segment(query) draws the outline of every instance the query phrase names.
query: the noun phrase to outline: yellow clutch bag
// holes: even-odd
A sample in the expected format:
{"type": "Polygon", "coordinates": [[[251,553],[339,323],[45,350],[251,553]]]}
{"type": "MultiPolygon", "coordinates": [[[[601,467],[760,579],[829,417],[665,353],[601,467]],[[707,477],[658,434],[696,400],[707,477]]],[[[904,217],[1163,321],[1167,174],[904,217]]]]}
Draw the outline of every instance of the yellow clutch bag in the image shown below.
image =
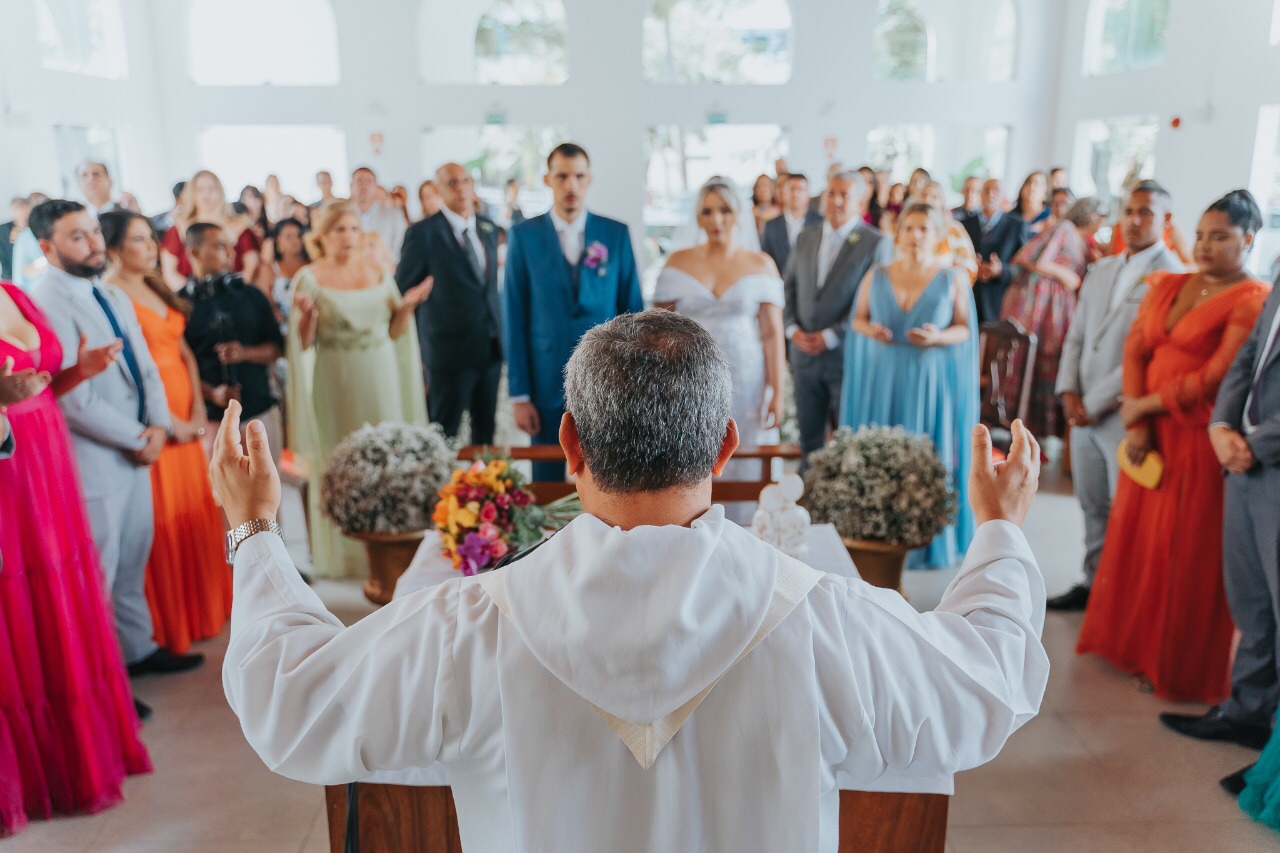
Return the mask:
{"type": "Polygon", "coordinates": [[[1130,462],[1127,452],[1128,446],[1127,438],[1121,442],[1117,452],[1117,458],[1122,472],[1139,485],[1145,488],[1154,490],[1160,486],[1163,473],[1163,459],[1157,451],[1152,450],[1148,452],[1142,462],[1136,466],[1130,462]]]}

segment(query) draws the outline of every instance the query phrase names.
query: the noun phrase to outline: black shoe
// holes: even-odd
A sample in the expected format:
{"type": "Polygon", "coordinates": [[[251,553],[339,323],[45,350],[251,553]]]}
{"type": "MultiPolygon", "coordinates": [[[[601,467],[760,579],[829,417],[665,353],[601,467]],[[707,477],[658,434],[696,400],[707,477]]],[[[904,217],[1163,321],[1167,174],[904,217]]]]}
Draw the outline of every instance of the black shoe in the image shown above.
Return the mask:
{"type": "Polygon", "coordinates": [[[1082,611],[1086,608],[1091,592],[1090,587],[1078,584],[1065,593],[1047,600],[1046,606],[1048,610],[1065,611],[1082,611]]]}
{"type": "Polygon", "coordinates": [[[1223,789],[1233,796],[1238,797],[1246,787],[1245,776],[1255,765],[1251,764],[1221,779],[1219,783],[1223,789]]]}
{"type": "Polygon", "coordinates": [[[135,711],[140,721],[144,721],[150,718],[153,714],[153,709],[148,705],[135,698],[134,701],[135,711]]]}
{"type": "Polygon", "coordinates": [[[1270,728],[1264,724],[1244,722],[1228,718],[1216,705],[1203,715],[1194,715],[1167,713],[1160,714],[1160,720],[1167,727],[1181,734],[1198,739],[1209,740],[1230,741],[1249,748],[1259,750],[1263,749],[1271,735],[1270,728]]]}
{"type": "Polygon", "coordinates": [[[145,659],[128,665],[128,672],[131,677],[148,674],[166,674],[186,671],[194,668],[202,664],[204,660],[204,654],[175,654],[163,648],[159,648],[145,659]]]}

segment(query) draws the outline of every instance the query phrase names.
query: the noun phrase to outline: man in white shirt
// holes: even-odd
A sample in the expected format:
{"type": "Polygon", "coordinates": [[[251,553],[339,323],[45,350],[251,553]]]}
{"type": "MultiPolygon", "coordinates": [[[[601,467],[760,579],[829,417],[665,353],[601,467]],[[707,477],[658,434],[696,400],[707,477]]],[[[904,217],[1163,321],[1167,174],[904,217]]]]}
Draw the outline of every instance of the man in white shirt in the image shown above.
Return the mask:
{"type": "Polygon", "coordinates": [[[369,167],[359,167],[353,173],[351,179],[351,201],[357,209],[363,230],[378,233],[389,249],[393,261],[399,260],[408,224],[403,213],[393,205],[379,203],[379,189],[375,173],[369,167]]]}
{"type": "Polygon", "coordinates": [[[784,273],[800,232],[806,228],[818,225],[822,222],[822,215],[809,210],[808,180],[804,174],[790,173],[783,178],[780,194],[783,208],[782,215],[766,223],[761,239],[761,249],[773,258],[780,273],[784,273]]]}
{"type": "Polygon", "coordinates": [[[1038,483],[1039,446],[1018,422],[1009,462],[993,467],[986,429],[975,429],[970,499],[980,525],[965,563],[934,613],[919,614],[895,592],[808,568],[730,522],[711,500],[711,485],[738,445],[728,361],[702,326],[673,312],[654,310],[620,316],[586,333],[566,368],[567,411],[559,434],[586,513],[508,567],[410,594],[345,629],[295,573],[280,537],[260,530],[279,504],[279,483],[262,430],[251,424],[247,456],[239,444],[235,409],[219,432],[211,473],[237,540],[232,628],[223,671],[226,694],[251,745],[274,771],[311,783],[332,784],[367,778],[376,771],[444,763],[449,769],[464,850],[473,851],[735,850],[834,851],[840,787],[903,790],[991,759],[1015,730],[1037,713],[1049,672],[1042,643],[1043,581],[1020,529],[1038,483]]]}
{"type": "Polygon", "coordinates": [[[112,198],[113,181],[105,163],[86,159],[77,169],[76,175],[78,187],[85,200],[88,211],[96,218],[102,214],[120,208],[112,198]]]}
{"type": "Polygon", "coordinates": [[[1071,428],[1070,438],[1074,488],[1085,516],[1084,580],[1047,603],[1054,610],[1084,610],[1105,540],[1109,514],[1119,475],[1117,452],[1126,432],[1119,415],[1124,344],[1147,289],[1146,276],[1161,270],[1182,271],[1183,267],[1177,256],[1163,244],[1162,231],[1171,217],[1171,197],[1155,180],[1138,182],[1126,200],[1117,227],[1122,229],[1128,251],[1099,260],[1088,272],[1079,291],[1079,300],[1062,350],[1056,390],[1071,428]]]}

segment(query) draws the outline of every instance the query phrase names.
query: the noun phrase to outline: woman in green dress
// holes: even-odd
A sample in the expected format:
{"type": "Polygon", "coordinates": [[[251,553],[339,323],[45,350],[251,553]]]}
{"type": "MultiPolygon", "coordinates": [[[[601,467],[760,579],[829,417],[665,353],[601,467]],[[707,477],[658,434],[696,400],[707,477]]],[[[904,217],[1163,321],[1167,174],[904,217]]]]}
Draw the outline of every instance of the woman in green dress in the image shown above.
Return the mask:
{"type": "Polygon", "coordinates": [[[392,276],[368,261],[362,245],[362,230],[356,210],[346,203],[335,203],[324,209],[306,243],[313,262],[299,271],[293,281],[287,345],[289,442],[294,455],[305,460],[310,483],[308,491],[312,564],[316,575],[328,577],[359,577],[368,573],[363,545],[346,537],[325,517],[320,507],[321,479],[331,452],[341,440],[364,425],[391,422],[426,425],[427,419],[414,311],[431,292],[430,278],[401,295],[392,276]]]}

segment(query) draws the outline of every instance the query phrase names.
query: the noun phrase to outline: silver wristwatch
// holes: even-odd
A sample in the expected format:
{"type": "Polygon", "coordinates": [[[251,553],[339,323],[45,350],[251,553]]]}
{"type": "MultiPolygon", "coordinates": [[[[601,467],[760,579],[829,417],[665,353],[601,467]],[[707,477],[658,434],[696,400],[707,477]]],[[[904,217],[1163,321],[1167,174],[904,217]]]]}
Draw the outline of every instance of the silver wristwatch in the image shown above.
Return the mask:
{"type": "Polygon", "coordinates": [[[233,564],[236,553],[241,543],[249,537],[262,532],[271,532],[283,538],[281,527],[273,520],[267,519],[253,519],[229,531],[226,535],[226,557],[228,564],[233,564]]]}

